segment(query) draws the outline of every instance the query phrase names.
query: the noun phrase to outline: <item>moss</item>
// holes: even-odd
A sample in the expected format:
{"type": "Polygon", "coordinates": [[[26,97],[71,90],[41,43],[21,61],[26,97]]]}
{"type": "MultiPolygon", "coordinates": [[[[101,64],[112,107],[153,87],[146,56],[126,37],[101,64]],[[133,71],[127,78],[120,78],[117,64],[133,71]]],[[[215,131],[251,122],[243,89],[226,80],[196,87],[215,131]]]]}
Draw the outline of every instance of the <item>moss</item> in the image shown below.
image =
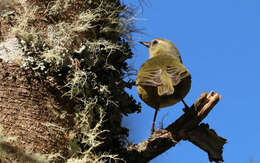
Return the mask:
{"type": "Polygon", "coordinates": [[[133,56],[129,45],[133,42],[131,34],[137,30],[134,25],[133,12],[125,6],[121,4],[119,0],[63,0],[52,0],[48,1],[38,0],[20,0],[15,9],[15,22],[11,27],[8,37],[14,36],[18,38],[23,50],[21,65],[24,69],[31,69],[41,76],[43,82],[49,82],[50,79],[55,81],[57,89],[77,104],[74,107],[75,125],[70,130],[69,136],[71,143],[71,153],[73,157],[67,162],[83,160],[86,162],[103,162],[110,159],[119,160],[119,156],[126,141],[128,134],[128,129],[121,127],[122,114],[127,114],[140,111],[140,107],[133,98],[124,91],[126,87],[130,88],[134,83],[131,81],[125,81],[124,77],[129,70],[126,60],[133,56]]]}

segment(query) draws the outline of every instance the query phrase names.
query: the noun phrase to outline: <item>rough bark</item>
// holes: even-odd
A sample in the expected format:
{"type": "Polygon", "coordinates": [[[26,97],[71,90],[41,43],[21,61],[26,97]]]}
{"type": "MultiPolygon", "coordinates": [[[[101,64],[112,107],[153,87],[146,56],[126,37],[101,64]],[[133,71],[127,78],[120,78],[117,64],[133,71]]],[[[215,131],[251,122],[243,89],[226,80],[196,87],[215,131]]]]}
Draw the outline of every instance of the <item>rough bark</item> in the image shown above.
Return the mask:
{"type": "Polygon", "coordinates": [[[7,150],[4,152],[8,153],[8,157],[14,157],[13,162],[15,160],[19,162],[36,162],[29,159],[29,155],[25,154],[25,151],[31,151],[34,153],[48,154],[61,152],[61,155],[65,156],[69,155],[67,150],[68,142],[65,134],[69,127],[70,122],[69,119],[62,119],[60,116],[63,109],[69,109],[69,106],[55,96],[44,84],[33,78],[29,78],[33,75],[28,74],[15,64],[0,62],[0,125],[3,129],[1,135],[8,137],[17,137],[17,140],[10,143],[1,143],[0,146],[1,150],[7,150]]]}
{"type": "Polygon", "coordinates": [[[53,0],[46,1],[42,0],[30,0],[26,1],[17,1],[13,8],[12,12],[4,12],[6,16],[0,15],[0,38],[1,42],[0,51],[0,57],[5,61],[19,62],[24,68],[34,70],[33,76],[16,69],[13,64],[1,68],[1,81],[6,82],[0,84],[2,105],[0,109],[0,125],[3,125],[3,136],[19,136],[18,140],[10,145],[24,149],[32,148],[32,153],[54,153],[64,150],[65,156],[68,148],[73,157],[68,159],[91,160],[87,162],[114,160],[119,160],[117,157],[124,147],[129,130],[121,125],[122,114],[128,114],[140,111],[140,106],[124,89],[131,88],[134,82],[125,78],[131,70],[125,61],[133,56],[129,44],[131,40],[131,32],[135,31],[132,11],[120,3],[120,0],[101,0],[89,1],[81,0],[73,1],[67,0],[63,1],[53,0]],[[76,103],[75,107],[67,107],[74,110],[74,125],[68,134],[57,131],[49,132],[45,124],[51,123],[67,130],[67,121],[58,117],[67,109],[58,100],[62,95],[68,97],[76,103]],[[46,89],[46,83],[32,80],[37,73],[40,78],[44,80],[51,77],[55,81],[59,80],[59,87],[53,86],[54,90],[46,89]],[[12,42],[18,42],[18,50],[13,46],[6,46],[6,41],[13,37],[12,42]],[[64,93],[56,94],[57,88],[62,89],[64,93]],[[67,149],[66,135],[71,142],[67,149]],[[28,74],[32,79],[27,82],[28,74]],[[12,108],[6,103],[12,103],[12,108]],[[17,145],[22,141],[23,145],[17,145]]]}
{"type": "Polygon", "coordinates": [[[209,128],[207,124],[200,123],[208,114],[218,102],[221,97],[217,92],[216,95],[213,91],[208,94],[204,92],[196,101],[190,108],[190,110],[186,111],[183,115],[174,122],[164,129],[158,129],[151,137],[144,141],[127,147],[127,162],[145,163],[151,160],[177,144],[180,140],[187,140],[191,142],[208,153],[209,159],[211,161],[219,162],[223,161],[222,152],[223,154],[223,146],[227,140],[217,135],[215,131],[209,128]]]}

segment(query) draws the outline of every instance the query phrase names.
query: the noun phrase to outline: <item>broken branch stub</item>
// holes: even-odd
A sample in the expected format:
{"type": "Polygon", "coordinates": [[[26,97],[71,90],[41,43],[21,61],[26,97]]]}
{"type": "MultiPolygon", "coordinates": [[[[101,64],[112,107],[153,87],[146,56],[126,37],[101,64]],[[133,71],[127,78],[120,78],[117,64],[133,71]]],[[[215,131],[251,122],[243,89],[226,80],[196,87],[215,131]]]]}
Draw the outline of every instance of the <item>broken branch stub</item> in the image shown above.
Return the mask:
{"type": "Polygon", "coordinates": [[[209,93],[203,92],[190,108],[189,110],[184,113],[181,117],[164,129],[158,129],[151,137],[144,141],[137,144],[131,145],[126,148],[126,151],[128,156],[126,161],[129,162],[142,163],[147,162],[151,160],[175,145],[181,140],[187,140],[200,148],[208,153],[209,160],[217,162],[223,161],[222,152],[223,154],[223,147],[227,140],[217,135],[217,133],[212,129],[210,129],[208,124],[200,123],[209,113],[222,97],[219,94],[212,91],[209,93]]]}

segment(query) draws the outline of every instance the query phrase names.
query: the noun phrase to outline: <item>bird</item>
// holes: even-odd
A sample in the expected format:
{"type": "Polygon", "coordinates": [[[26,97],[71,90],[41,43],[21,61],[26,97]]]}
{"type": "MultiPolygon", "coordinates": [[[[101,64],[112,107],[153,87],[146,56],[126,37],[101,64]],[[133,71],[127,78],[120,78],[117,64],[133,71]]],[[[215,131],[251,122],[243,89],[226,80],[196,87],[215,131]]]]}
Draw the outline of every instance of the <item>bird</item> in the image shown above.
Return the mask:
{"type": "Polygon", "coordinates": [[[185,103],[184,99],[190,90],[191,86],[191,77],[190,73],[186,67],[184,66],[179,52],[175,45],[169,40],[160,38],[156,38],[149,42],[139,42],[143,45],[148,48],[149,54],[149,59],[143,63],[137,73],[136,82],[137,88],[137,92],[139,96],[146,104],[155,109],[151,132],[151,136],[154,132],[154,129],[157,113],[159,109],[170,106],[174,105],[180,101],[184,104],[186,111],[190,107],[185,103]]]}

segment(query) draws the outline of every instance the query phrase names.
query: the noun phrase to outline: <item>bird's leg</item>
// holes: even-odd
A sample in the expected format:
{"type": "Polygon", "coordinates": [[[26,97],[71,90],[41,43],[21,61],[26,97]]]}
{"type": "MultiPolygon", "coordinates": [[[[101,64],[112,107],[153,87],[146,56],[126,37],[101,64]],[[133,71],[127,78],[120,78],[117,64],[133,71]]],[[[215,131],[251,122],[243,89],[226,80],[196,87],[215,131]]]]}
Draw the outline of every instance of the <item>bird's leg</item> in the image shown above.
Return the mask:
{"type": "Polygon", "coordinates": [[[151,132],[151,136],[153,134],[154,130],[155,122],[158,110],[160,109],[158,108],[155,109],[155,114],[154,115],[152,127],[151,132]]]}
{"type": "Polygon", "coordinates": [[[189,110],[189,106],[187,105],[183,99],[181,100],[185,107],[183,110],[185,112],[187,112],[189,110]]]}

